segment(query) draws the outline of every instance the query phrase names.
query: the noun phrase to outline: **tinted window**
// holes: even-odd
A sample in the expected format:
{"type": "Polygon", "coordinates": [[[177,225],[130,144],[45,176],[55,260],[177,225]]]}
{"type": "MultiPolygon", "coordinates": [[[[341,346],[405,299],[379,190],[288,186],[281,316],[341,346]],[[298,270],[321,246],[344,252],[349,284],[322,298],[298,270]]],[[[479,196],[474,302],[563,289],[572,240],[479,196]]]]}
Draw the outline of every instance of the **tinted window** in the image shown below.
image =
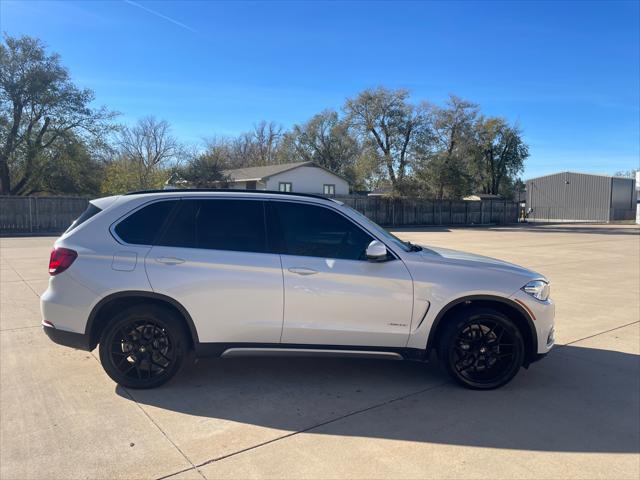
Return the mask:
{"type": "Polygon", "coordinates": [[[263,202],[247,200],[182,200],[178,212],[159,243],[165,246],[253,252],[267,252],[263,202]]]}
{"type": "Polygon", "coordinates": [[[65,233],[70,231],[74,229],[94,216],[102,210],[89,202],[89,206],[86,209],[68,228],[65,233]]]}
{"type": "Polygon", "coordinates": [[[162,201],[156,202],[142,208],[125,219],[115,227],[116,234],[124,241],[131,244],[152,245],[159,231],[172,209],[178,201],[174,200],[172,201],[162,201]]]}
{"type": "Polygon", "coordinates": [[[283,252],[290,255],[310,256],[317,257],[356,260],[366,260],[366,248],[373,238],[352,222],[338,213],[324,207],[286,202],[273,202],[274,208],[279,219],[283,245],[283,252]]]}

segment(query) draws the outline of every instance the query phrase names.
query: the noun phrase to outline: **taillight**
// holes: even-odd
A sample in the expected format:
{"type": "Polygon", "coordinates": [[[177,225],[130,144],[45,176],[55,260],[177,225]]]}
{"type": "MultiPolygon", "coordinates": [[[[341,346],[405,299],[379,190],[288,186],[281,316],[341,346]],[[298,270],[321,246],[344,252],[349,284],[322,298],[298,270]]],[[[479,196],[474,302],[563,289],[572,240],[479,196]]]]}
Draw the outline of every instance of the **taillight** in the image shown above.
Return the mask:
{"type": "Polygon", "coordinates": [[[64,248],[54,248],[51,253],[49,267],[49,272],[51,276],[56,275],[66,270],[74,261],[77,257],[77,252],[73,250],[64,248]]]}

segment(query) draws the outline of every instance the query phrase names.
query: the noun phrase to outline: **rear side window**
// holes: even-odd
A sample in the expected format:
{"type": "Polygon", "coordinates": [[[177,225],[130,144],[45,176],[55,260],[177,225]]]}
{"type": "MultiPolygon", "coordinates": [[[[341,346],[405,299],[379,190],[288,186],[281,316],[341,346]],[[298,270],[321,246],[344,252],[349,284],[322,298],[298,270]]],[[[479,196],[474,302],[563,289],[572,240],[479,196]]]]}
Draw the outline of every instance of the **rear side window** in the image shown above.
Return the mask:
{"type": "Polygon", "coordinates": [[[180,208],[158,244],[166,246],[263,253],[267,252],[266,234],[264,212],[264,202],[253,200],[202,199],[204,200],[182,200],[180,208]]]}
{"type": "Polygon", "coordinates": [[[366,260],[366,247],[374,239],[358,226],[338,213],[328,208],[313,205],[289,202],[273,202],[279,224],[282,237],[282,252],[291,255],[353,260],[366,260]]]}
{"type": "Polygon", "coordinates": [[[115,227],[115,233],[125,242],[131,244],[148,245],[152,245],[168,216],[173,208],[178,202],[176,199],[171,201],[162,201],[156,202],[142,208],[126,218],[115,227]]]}
{"type": "Polygon", "coordinates": [[[72,231],[74,229],[94,216],[102,210],[89,202],[89,206],[85,210],[68,228],[65,233],[72,231]]]}

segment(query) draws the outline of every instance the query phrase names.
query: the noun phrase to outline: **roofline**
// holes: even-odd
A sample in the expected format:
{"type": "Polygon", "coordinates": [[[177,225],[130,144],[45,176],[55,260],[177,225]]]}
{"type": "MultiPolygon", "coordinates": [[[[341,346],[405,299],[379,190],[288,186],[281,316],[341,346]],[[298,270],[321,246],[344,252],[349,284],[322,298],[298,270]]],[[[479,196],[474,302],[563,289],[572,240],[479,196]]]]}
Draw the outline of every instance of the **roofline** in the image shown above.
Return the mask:
{"type": "Polygon", "coordinates": [[[197,188],[192,189],[190,188],[181,189],[154,189],[128,192],[124,194],[124,196],[162,193],[166,194],[197,193],[240,193],[252,195],[268,194],[271,195],[294,196],[312,198],[330,201],[334,201],[333,199],[321,195],[305,193],[273,191],[269,190],[256,190],[234,189],[197,188]]]}
{"type": "MultiPolygon", "coordinates": [[[[261,177],[255,178],[234,178],[230,180],[234,182],[243,181],[258,181],[264,179],[269,178],[275,175],[289,171],[302,166],[307,166],[314,163],[311,161],[307,161],[305,162],[297,162],[293,165],[289,167],[272,174],[265,175],[261,177]]],[[[265,166],[243,167],[235,169],[231,169],[223,170],[223,174],[229,175],[229,171],[230,172],[252,168],[268,167],[272,165],[263,165],[265,166]]],[[[276,164],[272,166],[278,166],[276,164]]]]}
{"type": "MultiPolygon", "coordinates": [[[[257,178],[233,178],[227,181],[230,182],[256,181],[260,181],[301,167],[308,166],[319,168],[344,180],[349,183],[348,179],[342,175],[335,172],[313,161],[307,161],[305,162],[298,162],[290,167],[272,174],[267,175],[257,178]]],[[[245,168],[234,169],[225,170],[222,172],[227,175],[234,170],[242,170],[245,168]]],[[[248,168],[257,168],[255,167],[245,167],[248,168]]]]}
{"type": "Polygon", "coordinates": [[[608,178],[612,178],[633,180],[633,177],[627,177],[621,176],[593,173],[570,171],[562,171],[560,172],[552,173],[535,177],[530,178],[524,181],[526,182],[524,183],[541,178],[542,178],[564,174],[587,175],[608,178]]]}

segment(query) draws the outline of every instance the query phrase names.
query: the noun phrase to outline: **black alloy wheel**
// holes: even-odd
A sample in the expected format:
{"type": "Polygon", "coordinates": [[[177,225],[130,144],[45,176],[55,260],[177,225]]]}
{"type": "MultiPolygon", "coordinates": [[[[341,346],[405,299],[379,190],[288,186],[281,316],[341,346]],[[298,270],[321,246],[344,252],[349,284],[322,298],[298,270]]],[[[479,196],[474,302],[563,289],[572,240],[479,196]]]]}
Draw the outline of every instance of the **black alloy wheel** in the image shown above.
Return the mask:
{"type": "Polygon", "coordinates": [[[525,352],[523,338],[517,326],[507,317],[501,313],[492,309],[482,308],[463,311],[445,327],[438,350],[440,359],[448,372],[456,381],[469,388],[485,390],[499,387],[507,383],[516,375],[523,364],[525,352]]]}
{"type": "Polygon", "coordinates": [[[103,367],[109,376],[120,385],[131,388],[154,388],[166,382],[177,373],[187,350],[188,340],[183,325],[172,311],[158,306],[149,304],[136,306],[126,310],[114,318],[105,328],[100,341],[100,357],[103,367]]]}

